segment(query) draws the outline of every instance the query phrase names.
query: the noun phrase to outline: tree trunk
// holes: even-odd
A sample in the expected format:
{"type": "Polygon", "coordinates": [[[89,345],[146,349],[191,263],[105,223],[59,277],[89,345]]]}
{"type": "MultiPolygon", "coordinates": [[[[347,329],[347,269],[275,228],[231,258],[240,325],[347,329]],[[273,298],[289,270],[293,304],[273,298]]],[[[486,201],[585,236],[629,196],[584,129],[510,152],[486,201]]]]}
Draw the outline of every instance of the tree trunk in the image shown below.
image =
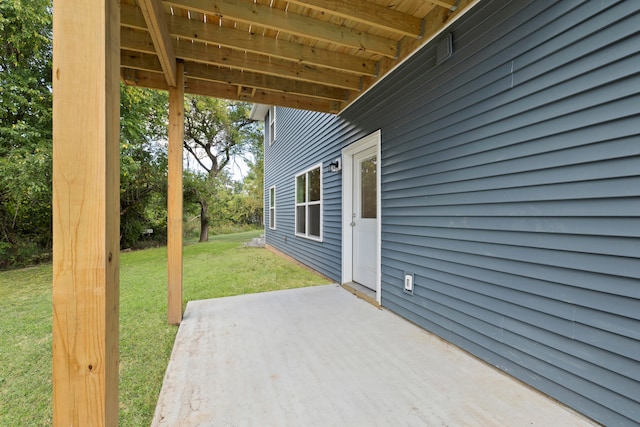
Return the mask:
{"type": "Polygon", "coordinates": [[[205,200],[201,200],[199,203],[201,207],[200,220],[200,225],[201,225],[199,242],[208,242],[209,227],[208,210],[208,202],[205,200]]]}

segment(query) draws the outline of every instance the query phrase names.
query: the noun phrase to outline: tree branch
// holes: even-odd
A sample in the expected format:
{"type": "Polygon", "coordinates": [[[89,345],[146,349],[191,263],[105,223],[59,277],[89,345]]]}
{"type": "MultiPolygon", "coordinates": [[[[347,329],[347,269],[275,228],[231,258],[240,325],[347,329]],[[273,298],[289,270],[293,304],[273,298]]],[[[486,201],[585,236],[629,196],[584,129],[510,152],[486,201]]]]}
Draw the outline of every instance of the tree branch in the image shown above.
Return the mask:
{"type": "Polygon", "coordinates": [[[190,145],[185,142],[183,145],[203,169],[208,173],[210,172],[208,167],[204,164],[195,151],[190,145]]]}

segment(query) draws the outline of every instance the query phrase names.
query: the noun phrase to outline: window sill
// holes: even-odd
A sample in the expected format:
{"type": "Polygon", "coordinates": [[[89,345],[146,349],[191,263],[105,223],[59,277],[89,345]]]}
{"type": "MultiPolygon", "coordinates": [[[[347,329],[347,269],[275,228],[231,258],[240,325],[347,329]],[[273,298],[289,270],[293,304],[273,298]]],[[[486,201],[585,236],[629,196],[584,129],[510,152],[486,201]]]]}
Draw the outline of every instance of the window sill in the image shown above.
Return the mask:
{"type": "Polygon", "coordinates": [[[309,236],[303,234],[295,233],[295,236],[309,240],[311,240],[317,242],[323,242],[323,240],[321,237],[317,237],[309,236]]]}

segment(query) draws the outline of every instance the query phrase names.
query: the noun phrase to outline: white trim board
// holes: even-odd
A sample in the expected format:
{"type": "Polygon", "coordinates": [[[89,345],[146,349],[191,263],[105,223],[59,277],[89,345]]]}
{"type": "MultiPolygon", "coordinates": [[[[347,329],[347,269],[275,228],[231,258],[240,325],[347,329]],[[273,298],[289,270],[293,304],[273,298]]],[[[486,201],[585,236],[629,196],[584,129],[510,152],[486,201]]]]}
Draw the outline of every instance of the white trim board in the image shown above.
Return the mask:
{"type": "Polygon", "coordinates": [[[377,246],[376,257],[376,301],[381,305],[381,131],[379,129],[373,133],[346,147],[342,151],[342,241],[342,284],[353,282],[353,238],[350,225],[352,220],[350,207],[353,199],[353,156],[357,153],[372,147],[376,147],[377,163],[377,231],[376,242],[377,246]]]}

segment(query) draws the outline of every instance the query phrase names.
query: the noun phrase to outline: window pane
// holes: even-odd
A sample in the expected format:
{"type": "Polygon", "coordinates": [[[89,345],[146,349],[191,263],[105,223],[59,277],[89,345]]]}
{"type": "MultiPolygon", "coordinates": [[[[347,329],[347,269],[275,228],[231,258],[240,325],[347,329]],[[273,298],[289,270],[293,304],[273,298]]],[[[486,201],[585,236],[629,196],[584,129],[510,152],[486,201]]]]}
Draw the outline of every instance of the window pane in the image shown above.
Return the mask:
{"type": "Polygon", "coordinates": [[[320,237],[320,204],[315,204],[313,205],[309,205],[308,210],[309,208],[309,232],[308,230],[309,236],[320,237]]]}
{"type": "Polygon", "coordinates": [[[320,191],[320,168],[316,168],[308,172],[309,180],[309,196],[308,201],[319,201],[321,192],[320,191]]]}
{"type": "Polygon", "coordinates": [[[273,208],[275,205],[275,188],[272,187],[270,190],[270,195],[269,204],[270,208],[273,208]]]}
{"type": "Polygon", "coordinates": [[[269,211],[269,225],[271,229],[275,228],[275,209],[273,208],[272,207],[269,211]]]}
{"type": "Polygon", "coordinates": [[[296,203],[302,203],[306,202],[306,174],[304,174],[297,177],[297,186],[296,203]]]}
{"type": "Polygon", "coordinates": [[[365,160],[361,163],[361,214],[362,218],[376,218],[377,214],[377,196],[376,157],[372,157],[372,158],[365,160]]]}
{"type": "Polygon", "coordinates": [[[298,233],[305,234],[306,232],[306,206],[297,206],[296,209],[297,216],[296,217],[296,232],[298,233]]]}

